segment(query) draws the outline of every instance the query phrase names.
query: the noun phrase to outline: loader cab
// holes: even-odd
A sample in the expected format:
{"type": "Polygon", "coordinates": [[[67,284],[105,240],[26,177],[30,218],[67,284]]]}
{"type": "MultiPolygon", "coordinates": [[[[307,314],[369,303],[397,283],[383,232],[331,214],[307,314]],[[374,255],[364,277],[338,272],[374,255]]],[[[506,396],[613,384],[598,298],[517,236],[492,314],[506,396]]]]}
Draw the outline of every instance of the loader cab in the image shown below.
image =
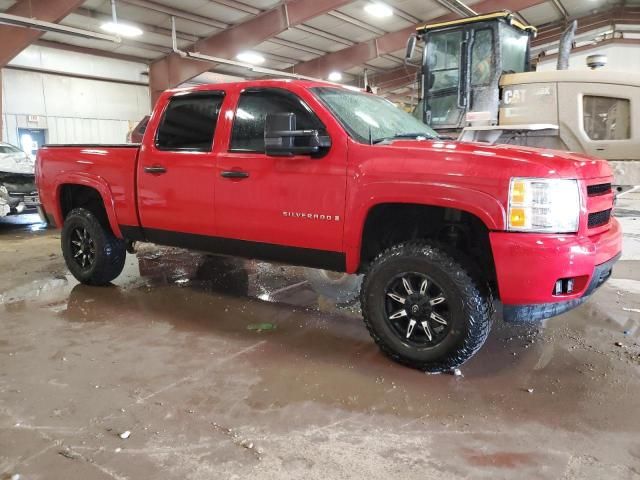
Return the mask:
{"type": "Polygon", "coordinates": [[[408,42],[407,57],[411,57],[416,40],[421,40],[424,44],[421,65],[421,100],[417,116],[434,129],[445,132],[456,132],[469,124],[494,125],[498,122],[499,84],[502,73],[518,73],[529,71],[530,40],[536,33],[535,27],[526,26],[515,19],[512,13],[505,11],[419,27],[415,36],[408,42]]]}

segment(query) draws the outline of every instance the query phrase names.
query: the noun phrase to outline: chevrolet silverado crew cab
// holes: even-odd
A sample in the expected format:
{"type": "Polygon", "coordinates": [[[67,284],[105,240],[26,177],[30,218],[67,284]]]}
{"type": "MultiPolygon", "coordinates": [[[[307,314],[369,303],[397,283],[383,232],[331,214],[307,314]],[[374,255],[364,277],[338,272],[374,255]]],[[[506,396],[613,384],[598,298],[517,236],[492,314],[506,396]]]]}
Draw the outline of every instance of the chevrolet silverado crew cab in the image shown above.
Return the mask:
{"type": "Polygon", "coordinates": [[[37,160],[37,181],[43,212],[49,222],[62,228],[61,245],[68,269],[82,283],[105,286],[122,272],[128,247],[139,241],[364,275],[360,299],[365,325],[382,351],[400,363],[428,371],[444,371],[463,364],[484,344],[491,326],[494,296],[502,302],[505,320],[538,320],[557,315],[581,303],[608,278],[621,250],[621,227],[613,215],[612,173],[606,161],[567,152],[449,141],[382,98],[331,84],[306,81],[264,80],[171,90],[161,94],[140,145],[52,145],[40,149],[37,160]]]}

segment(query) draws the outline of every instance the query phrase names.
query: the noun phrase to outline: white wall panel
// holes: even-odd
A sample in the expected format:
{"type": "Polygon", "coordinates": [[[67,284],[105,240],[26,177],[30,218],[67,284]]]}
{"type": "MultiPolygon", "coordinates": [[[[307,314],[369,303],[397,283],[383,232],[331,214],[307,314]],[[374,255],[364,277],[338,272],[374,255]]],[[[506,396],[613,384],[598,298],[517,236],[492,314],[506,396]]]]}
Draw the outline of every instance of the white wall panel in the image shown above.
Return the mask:
{"type": "Polygon", "coordinates": [[[42,82],[45,96],[47,115],[54,116],[89,118],[95,115],[96,110],[95,93],[92,88],[94,81],[51,75],[42,75],[42,82]]]}
{"type": "Polygon", "coordinates": [[[47,136],[47,143],[53,144],[96,143],[125,143],[130,126],[129,121],[96,119],[88,119],[61,117],[49,117],[47,136]]]}
{"type": "Polygon", "coordinates": [[[7,142],[17,146],[19,144],[18,140],[17,131],[17,120],[15,115],[5,115],[6,137],[3,137],[3,140],[7,142]]]}
{"type": "Polygon", "coordinates": [[[4,113],[39,115],[46,115],[46,108],[42,82],[42,74],[35,72],[29,72],[3,69],[2,76],[3,98],[4,96],[3,109],[4,113]]]}
{"type": "Polygon", "coordinates": [[[35,45],[31,45],[24,50],[8,64],[12,66],[20,66],[78,75],[103,77],[108,79],[130,81],[145,82],[149,79],[143,74],[149,69],[144,63],[132,62],[81,53],[62,50],[35,45]]]}
{"type": "Polygon", "coordinates": [[[2,134],[4,140],[17,144],[17,128],[22,127],[47,129],[46,136],[48,143],[125,143],[128,130],[150,112],[148,87],[141,85],[135,85],[64,76],[46,73],[4,69],[2,73],[3,90],[4,124],[2,134]],[[27,121],[27,115],[37,115],[38,119],[36,123],[27,121]]]}

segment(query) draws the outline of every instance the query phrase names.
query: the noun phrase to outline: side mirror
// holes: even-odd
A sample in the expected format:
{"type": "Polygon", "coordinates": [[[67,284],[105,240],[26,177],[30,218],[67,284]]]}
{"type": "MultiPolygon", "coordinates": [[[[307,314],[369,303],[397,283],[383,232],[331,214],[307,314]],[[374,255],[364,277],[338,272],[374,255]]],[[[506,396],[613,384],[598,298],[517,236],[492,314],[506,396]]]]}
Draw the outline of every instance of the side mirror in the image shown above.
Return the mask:
{"type": "Polygon", "coordinates": [[[414,35],[410,35],[407,41],[405,56],[405,63],[412,63],[410,62],[414,54],[417,41],[417,37],[414,33],[414,35]]]}
{"type": "Polygon", "coordinates": [[[294,113],[274,113],[266,115],[264,135],[265,147],[265,154],[272,156],[280,156],[311,155],[320,153],[322,149],[330,148],[331,142],[329,136],[321,136],[318,130],[296,130],[296,117],[294,113]]]}

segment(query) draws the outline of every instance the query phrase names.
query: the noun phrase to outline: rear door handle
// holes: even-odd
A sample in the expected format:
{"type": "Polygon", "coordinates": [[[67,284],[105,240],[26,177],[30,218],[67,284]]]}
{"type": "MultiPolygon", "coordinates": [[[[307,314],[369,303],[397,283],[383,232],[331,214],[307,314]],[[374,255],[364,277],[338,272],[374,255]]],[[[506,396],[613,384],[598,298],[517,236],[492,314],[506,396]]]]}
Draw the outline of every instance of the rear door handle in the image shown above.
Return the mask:
{"type": "Polygon", "coordinates": [[[157,166],[144,167],[144,172],[149,174],[158,175],[166,173],[166,168],[162,166],[159,166],[155,165],[157,166]]]}
{"type": "Polygon", "coordinates": [[[222,171],[220,175],[224,178],[237,179],[242,179],[247,178],[249,177],[249,173],[244,171],[239,171],[234,170],[230,171],[222,171]]]}

